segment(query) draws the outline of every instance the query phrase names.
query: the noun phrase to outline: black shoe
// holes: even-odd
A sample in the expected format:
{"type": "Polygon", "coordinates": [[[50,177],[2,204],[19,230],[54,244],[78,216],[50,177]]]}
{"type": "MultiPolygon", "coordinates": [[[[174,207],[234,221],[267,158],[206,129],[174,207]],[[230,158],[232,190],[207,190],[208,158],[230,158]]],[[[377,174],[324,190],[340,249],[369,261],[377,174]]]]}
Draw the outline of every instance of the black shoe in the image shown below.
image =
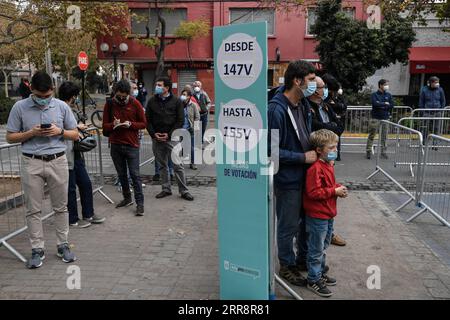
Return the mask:
{"type": "Polygon", "coordinates": [[[195,200],[194,199],[194,197],[188,192],[187,192],[183,194],[182,193],[181,197],[186,200],[191,201],[195,200]]]}
{"type": "Polygon", "coordinates": [[[172,192],[163,191],[158,194],[156,196],[157,199],[163,198],[169,196],[173,195],[172,194],[172,192]]]}
{"type": "Polygon", "coordinates": [[[366,157],[367,159],[371,159],[371,152],[369,151],[366,152],[366,157]]]}
{"type": "Polygon", "coordinates": [[[136,209],[136,214],[134,215],[139,216],[144,216],[144,207],[142,205],[138,205],[136,209]]]}
{"type": "Polygon", "coordinates": [[[297,266],[281,266],[280,268],[279,275],[290,283],[297,286],[303,286],[303,287],[307,285],[307,281],[298,271],[296,267],[297,266]]]}
{"type": "Polygon", "coordinates": [[[386,153],[381,153],[381,158],[386,159],[388,159],[388,157],[386,153]]]}
{"type": "Polygon", "coordinates": [[[132,205],[134,203],[133,200],[129,199],[124,199],[116,205],[116,208],[125,207],[132,205]]]}
{"type": "Polygon", "coordinates": [[[308,280],[307,288],[309,289],[313,292],[322,297],[328,297],[332,296],[333,293],[328,289],[323,281],[320,280],[316,282],[309,282],[308,280]]]}
{"type": "Polygon", "coordinates": [[[160,175],[158,174],[156,174],[154,175],[152,180],[155,181],[160,181],[160,175]]]}
{"type": "Polygon", "coordinates": [[[326,275],[326,273],[324,272],[321,277],[321,281],[327,286],[335,286],[337,282],[336,279],[330,277],[326,275]]]}

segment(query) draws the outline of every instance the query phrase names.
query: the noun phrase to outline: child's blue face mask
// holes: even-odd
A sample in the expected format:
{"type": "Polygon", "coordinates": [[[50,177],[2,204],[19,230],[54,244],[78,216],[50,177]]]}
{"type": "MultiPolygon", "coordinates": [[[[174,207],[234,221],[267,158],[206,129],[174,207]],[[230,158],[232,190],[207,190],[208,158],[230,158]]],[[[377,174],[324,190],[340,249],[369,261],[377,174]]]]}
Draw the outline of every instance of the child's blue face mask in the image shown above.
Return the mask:
{"type": "Polygon", "coordinates": [[[326,161],[327,160],[329,162],[333,161],[337,159],[337,151],[331,151],[329,152],[328,152],[326,161]]]}

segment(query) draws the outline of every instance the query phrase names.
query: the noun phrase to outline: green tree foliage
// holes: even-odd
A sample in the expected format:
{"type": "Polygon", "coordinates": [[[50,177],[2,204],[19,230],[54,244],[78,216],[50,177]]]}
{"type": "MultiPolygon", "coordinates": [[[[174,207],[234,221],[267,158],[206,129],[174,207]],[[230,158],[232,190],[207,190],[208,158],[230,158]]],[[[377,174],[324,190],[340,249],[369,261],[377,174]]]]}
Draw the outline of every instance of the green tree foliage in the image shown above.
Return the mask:
{"type": "Polygon", "coordinates": [[[373,75],[375,71],[396,62],[407,63],[410,48],[415,38],[415,33],[409,20],[402,18],[396,13],[385,15],[379,30],[368,28],[366,22],[352,19],[346,16],[341,10],[341,0],[322,0],[318,2],[316,23],[311,30],[316,36],[318,43],[316,50],[326,71],[336,76],[344,88],[355,92],[360,90],[365,84],[367,78],[373,75]]]}

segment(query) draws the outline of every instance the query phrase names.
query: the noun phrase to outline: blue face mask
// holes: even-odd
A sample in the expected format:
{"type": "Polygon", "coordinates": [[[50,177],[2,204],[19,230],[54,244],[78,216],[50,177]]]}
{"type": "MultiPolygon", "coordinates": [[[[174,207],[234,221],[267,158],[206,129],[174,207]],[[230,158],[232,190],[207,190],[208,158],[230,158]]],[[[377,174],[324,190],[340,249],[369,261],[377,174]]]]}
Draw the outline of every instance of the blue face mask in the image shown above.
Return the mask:
{"type": "Polygon", "coordinates": [[[326,100],[328,96],[329,93],[328,88],[324,88],[324,94],[322,98],[322,100],[326,100]]]}
{"type": "Polygon", "coordinates": [[[38,106],[45,107],[49,105],[52,98],[53,97],[45,98],[40,98],[33,95],[32,98],[33,100],[38,106]]]}
{"type": "Polygon", "coordinates": [[[332,151],[327,154],[327,159],[326,159],[328,162],[333,161],[337,159],[337,151],[332,151]]]}
{"type": "Polygon", "coordinates": [[[158,86],[156,86],[155,89],[155,94],[160,95],[162,94],[164,90],[163,89],[162,87],[158,86]]]}
{"type": "Polygon", "coordinates": [[[312,95],[316,92],[317,88],[317,84],[314,80],[314,82],[309,82],[307,89],[304,89],[303,91],[303,95],[306,97],[308,97],[312,95]]]}

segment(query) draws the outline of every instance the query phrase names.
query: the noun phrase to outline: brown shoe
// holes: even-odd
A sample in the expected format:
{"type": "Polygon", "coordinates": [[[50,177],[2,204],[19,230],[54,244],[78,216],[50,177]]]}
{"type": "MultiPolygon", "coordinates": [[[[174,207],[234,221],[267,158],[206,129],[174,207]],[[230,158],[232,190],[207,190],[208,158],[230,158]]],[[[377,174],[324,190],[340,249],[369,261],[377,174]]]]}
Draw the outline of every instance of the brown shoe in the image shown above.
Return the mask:
{"type": "Polygon", "coordinates": [[[334,234],[332,235],[331,244],[339,246],[344,246],[346,245],[346,241],[343,238],[336,234],[334,234]]]}

